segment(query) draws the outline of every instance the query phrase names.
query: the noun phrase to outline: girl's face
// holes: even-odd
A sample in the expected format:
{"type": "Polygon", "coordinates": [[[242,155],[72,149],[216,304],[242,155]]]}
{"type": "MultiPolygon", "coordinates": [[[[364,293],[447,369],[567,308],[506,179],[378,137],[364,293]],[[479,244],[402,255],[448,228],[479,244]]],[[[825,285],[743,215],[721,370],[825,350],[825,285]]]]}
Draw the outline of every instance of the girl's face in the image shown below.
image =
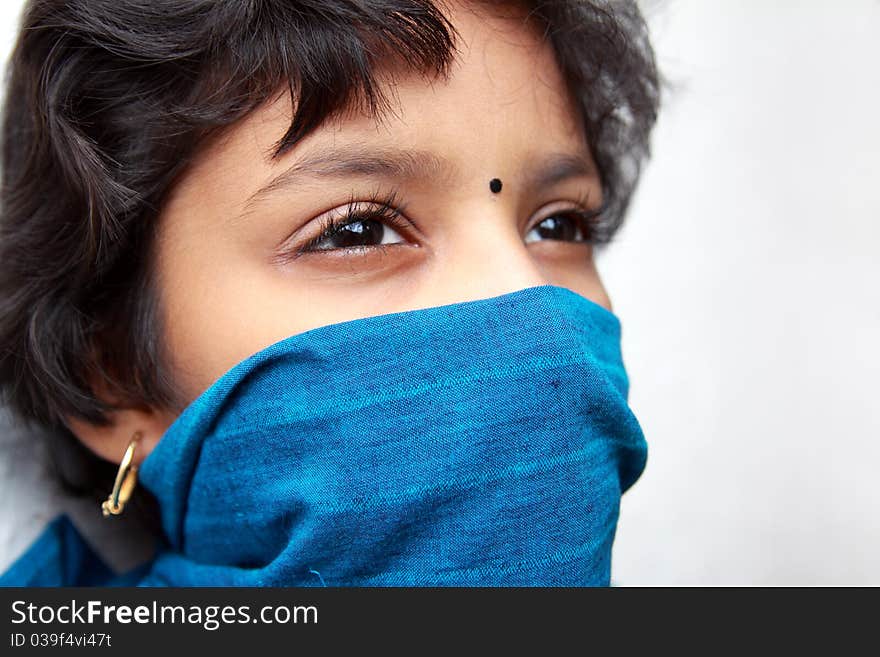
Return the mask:
{"type": "MultiPolygon", "coordinates": [[[[430,83],[417,75],[392,72],[394,111],[379,120],[353,113],[321,127],[280,158],[271,160],[272,148],[289,126],[293,107],[283,93],[205,146],[176,186],[160,218],[154,255],[168,365],[187,401],[192,401],[235,364],[263,348],[293,334],[340,321],[488,297],[547,283],[567,287],[610,309],[610,303],[597,272],[581,213],[601,206],[601,187],[574,102],[567,94],[550,45],[542,44],[540,33],[523,25],[521,17],[502,18],[459,8],[448,14],[462,38],[449,80],[430,83]],[[335,235],[321,235],[329,219],[342,226],[335,235]],[[492,179],[501,180],[500,193],[489,188],[492,179]]],[[[92,448],[116,461],[141,417],[113,433],[118,445],[111,449],[92,448]]],[[[177,415],[173,412],[156,412],[148,442],[155,442],[177,415]]]]}

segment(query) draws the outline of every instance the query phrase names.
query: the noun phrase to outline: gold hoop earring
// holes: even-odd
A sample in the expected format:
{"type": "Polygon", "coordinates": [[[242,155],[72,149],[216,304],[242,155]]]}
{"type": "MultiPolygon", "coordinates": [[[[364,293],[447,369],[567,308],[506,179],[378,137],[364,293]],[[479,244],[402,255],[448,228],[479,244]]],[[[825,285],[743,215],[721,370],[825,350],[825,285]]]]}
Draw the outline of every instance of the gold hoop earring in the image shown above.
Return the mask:
{"type": "Polygon", "coordinates": [[[143,435],[141,431],[136,431],[133,436],[125,452],[119,467],[111,494],[102,504],[102,512],[105,517],[121,514],[125,505],[129,500],[136,484],[137,476],[137,466],[132,463],[136,447],[143,435]]]}

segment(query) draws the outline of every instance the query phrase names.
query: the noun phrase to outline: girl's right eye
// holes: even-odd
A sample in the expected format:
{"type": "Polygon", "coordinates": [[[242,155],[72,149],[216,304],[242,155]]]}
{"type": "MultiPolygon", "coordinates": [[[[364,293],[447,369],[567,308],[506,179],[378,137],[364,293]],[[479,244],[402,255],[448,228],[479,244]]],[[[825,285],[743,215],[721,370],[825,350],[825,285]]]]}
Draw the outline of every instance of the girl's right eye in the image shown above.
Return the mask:
{"type": "Polygon", "coordinates": [[[352,201],[342,212],[329,215],[320,220],[320,233],[295,249],[292,259],[308,253],[338,251],[342,255],[352,255],[365,254],[373,249],[385,249],[390,245],[407,243],[399,231],[413,230],[413,224],[402,214],[403,206],[397,202],[396,193],[386,197],[373,196],[368,202],[352,201]]]}
{"type": "Polygon", "coordinates": [[[357,219],[337,226],[334,231],[312,244],[309,250],[316,251],[375,246],[402,242],[403,238],[397,232],[378,219],[370,217],[363,219],[357,219]]]}

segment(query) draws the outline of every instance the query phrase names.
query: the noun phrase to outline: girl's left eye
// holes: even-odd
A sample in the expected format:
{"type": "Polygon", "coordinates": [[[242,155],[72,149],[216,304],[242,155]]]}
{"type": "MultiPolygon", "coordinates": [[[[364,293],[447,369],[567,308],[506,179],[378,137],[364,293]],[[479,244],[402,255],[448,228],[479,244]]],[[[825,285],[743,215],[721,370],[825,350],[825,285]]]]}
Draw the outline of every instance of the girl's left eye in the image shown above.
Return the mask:
{"type": "Polygon", "coordinates": [[[575,211],[559,212],[545,218],[535,225],[526,235],[524,239],[525,243],[547,240],[569,241],[573,242],[584,241],[589,241],[591,237],[588,230],[586,235],[584,228],[586,213],[575,211]]]}

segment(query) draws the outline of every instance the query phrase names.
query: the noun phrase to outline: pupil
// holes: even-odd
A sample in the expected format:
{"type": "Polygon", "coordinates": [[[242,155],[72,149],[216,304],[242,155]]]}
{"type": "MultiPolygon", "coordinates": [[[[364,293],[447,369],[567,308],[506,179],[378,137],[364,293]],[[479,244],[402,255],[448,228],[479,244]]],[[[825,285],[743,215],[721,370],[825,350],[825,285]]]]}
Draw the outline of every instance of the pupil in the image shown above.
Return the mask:
{"type": "Polygon", "coordinates": [[[549,217],[538,224],[537,228],[539,233],[542,238],[558,240],[574,240],[576,236],[576,227],[572,221],[566,221],[559,217],[549,217]]]}
{"type": "Polygon", "coordinates": [[[380,244],[384,233],[384,227],[382,223],[374,219],[366,219],[352,222],[341,227],[331,238],[335,248],[342,248],[380,244]]]}

